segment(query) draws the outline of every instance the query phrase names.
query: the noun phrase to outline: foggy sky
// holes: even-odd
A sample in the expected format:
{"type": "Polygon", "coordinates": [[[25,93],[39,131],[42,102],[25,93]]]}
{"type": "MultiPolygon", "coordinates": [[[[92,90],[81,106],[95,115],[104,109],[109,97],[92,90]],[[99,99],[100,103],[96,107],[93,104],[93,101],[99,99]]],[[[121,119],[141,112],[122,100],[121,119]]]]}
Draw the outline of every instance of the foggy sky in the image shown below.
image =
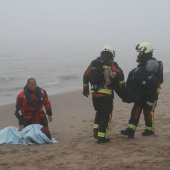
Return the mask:
{"type": "Polygon", "coordinates": [[[103,45],[108,43],[112,45],[116,51],[118,60],[125,62],[132,59],[136,55],[135,48],[136,44],[141,41],[147,41],[151,42],[155,49],[155,54],[164,60],[170,61],[169,57],[170,27],[170,0],[87,0],[0,0],[0,57],[3,55],[44,56],[55,56],[61,58],[65,58],[70,60],[78,58],[84,61],[88,58],[96,57],[100,52],[100,50],[103,45]]]}

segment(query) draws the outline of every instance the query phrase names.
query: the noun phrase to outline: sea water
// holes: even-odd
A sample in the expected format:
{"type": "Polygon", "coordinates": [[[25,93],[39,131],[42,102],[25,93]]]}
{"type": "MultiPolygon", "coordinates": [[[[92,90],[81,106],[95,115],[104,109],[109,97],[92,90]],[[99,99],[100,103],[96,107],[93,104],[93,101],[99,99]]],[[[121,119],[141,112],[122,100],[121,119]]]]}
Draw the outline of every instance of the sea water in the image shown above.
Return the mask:
{"type": "Polygon", "coordinates": [[[79,62],[68,60],[63,61],[54,56],[50,57],[51,56],[45,57],[28,57],[10,56],[2,56],[1,54],[0,59],[0,105],[11,103],[15,102],[17,94],[21,91],[26,84],[27,79],[34,76],[37,80],[37,85],[45,89],[49,95],[54,94],[76,90],[80,89],[82,86],[83,64],[79,62]]]}
{"type": "MultiPolygon", "coordinates": [[[[14,103],[16,99],[17,94],[21,91],[26,84],[27,79],[31,77],[36,77],[38,86],[42,87],[47,91],[48,95],[57,94],[70,91],[82,89],[83,82],[82,81],[83,74],[88,65],[89,65],[92,58],[82,59],[84,60],[71,59],[71,56],[69,59],[65,58],[59,58],[56,56],[30,56],[25,57],[21,56],[3,55],[1,53],[0,58],[0,105],[14,103]]],[[[120,61],[119,64],[123,69],[126,77],[127,77],[128,73],[134,66],[130,65],[131,61],[130,60],[128,64],[120,61]]],[[[164,72],[170,71],[170,62],[164,62],[164,72]]]]}

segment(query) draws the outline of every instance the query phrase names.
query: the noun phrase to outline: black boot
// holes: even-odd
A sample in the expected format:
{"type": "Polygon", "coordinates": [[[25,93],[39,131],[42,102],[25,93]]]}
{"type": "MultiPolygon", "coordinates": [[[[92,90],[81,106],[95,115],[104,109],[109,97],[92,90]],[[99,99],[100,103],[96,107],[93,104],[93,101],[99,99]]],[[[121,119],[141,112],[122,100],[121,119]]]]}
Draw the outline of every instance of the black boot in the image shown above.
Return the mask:
{"type": "Polygon", "coordinates": [[[125,130],[121,130],[121,134],[127,136],[129,137],[127,138],[134,138],[135,132],[136,131],[130,128],[126,128],[125,130]]]}
{"type": "Polygon", "coordinates": [[[110,138],[100,137],[98,137],[97,143],[99,144],[106,143],[110,142],[110,138]]]}
{"type": "Polygon", "coordinates": [[[142,131],[142,136],[149,136],[154,135],[154,131],[152,131],[145,129],[143,133],[142,131]]]}
{"type": "Polygon", "coordinates": [[[93,136],[96,140],[98,137],[98,128],[94,128],[93,131],[93,136]]]}

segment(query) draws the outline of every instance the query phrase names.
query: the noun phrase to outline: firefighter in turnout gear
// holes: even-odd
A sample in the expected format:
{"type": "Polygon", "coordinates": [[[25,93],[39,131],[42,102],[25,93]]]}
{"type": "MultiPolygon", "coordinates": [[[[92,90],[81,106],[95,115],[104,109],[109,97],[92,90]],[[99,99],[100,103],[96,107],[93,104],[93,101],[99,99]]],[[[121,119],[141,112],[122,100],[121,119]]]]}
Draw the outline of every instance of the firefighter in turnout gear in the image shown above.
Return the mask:
{"type": "Polygon", "coordinates": [[[158,73],[158,61],[154,58],[153,57],[153,50],[154,50],[150,43],[146,42],[140,42],[136,47],[137,52],[139,53],[137,57],[138,66],[130,72],[126,83],[126,88],[131,90],[131,94],[135,94],[133,107],[131,111],[131,115],[128,126],[126,129],[121,131],[121,134],[129,137],[130,138],[134,138],[136,128],[137,128],[142,110],[144,114],[145,125],[145,129],[143,133],[142,131],[142,136],[149,136],[154,134],[154,113],[158,97],[158,92],[160,88],[160,81],[158,73]]]}
{"type": "Polygon", "coordinates": [[[44,127],[40,130],[46,134],[49,139],[51,139],[51,136],[48,125],[48,120],[49,120],[50,123],[52,120],[52,112],[51,105],[46,92],[45,90],[37,86],[35,78],[29,78],[27,81],[27,83],[23,90],[24,91],[21,91],[17,97],[16,105],[16,109],[15,114],[18,119],[19,123],[19,131],[20,131],[25,127],[32,124],[40,124],[44,127]],[[43,107],[45,107],[46,113],[43,109],[43,107]],[[47,121],[47,119],[46,115],[47,113],[48,119],[47,121]]]}
{"type": "Polygon", "coordinates": [[[93,105],[96,112],[93,128],[93,137],[97,139],[97,143],[105,143],[110,141],[110,140],[107,136],[107,132],[109,124],[110,120],[111,122],[113,107],[113,101],[114,95],[113,93],[114,87],[117,91],[123,89],[124,84],[124,77],[122,69],[120,68],[116,62],[114,62],[115,53],[110,45],[105,45],[102,49],[100,57],[92,61],[88,68],[86,70],[83,77],[83,95],[87,97],[88,97],[89,93],[89,82],[91,86],[92,96],[93,105]]]}

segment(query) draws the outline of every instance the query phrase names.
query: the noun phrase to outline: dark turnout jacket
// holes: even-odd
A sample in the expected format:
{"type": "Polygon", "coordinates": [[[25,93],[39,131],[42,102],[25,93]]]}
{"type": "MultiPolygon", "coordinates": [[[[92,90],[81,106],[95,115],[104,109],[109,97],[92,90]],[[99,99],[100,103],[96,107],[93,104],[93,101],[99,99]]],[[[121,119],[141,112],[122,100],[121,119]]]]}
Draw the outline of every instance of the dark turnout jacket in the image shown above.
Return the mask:
{"type": "Polygon", "coordinates": [[[142,100],[147,102],[148,103],[154,103],[158,98],[158,90],[160,83],[158,77],[153,73],[146,71],[146,62],[151,59],[155,59],[151,57],[147,57],[146,60],[144,60],[134,69],[129,73],[126,83],[126,88],[125,95],[123,100],[126,102],[141,102],[142,100]]]}

